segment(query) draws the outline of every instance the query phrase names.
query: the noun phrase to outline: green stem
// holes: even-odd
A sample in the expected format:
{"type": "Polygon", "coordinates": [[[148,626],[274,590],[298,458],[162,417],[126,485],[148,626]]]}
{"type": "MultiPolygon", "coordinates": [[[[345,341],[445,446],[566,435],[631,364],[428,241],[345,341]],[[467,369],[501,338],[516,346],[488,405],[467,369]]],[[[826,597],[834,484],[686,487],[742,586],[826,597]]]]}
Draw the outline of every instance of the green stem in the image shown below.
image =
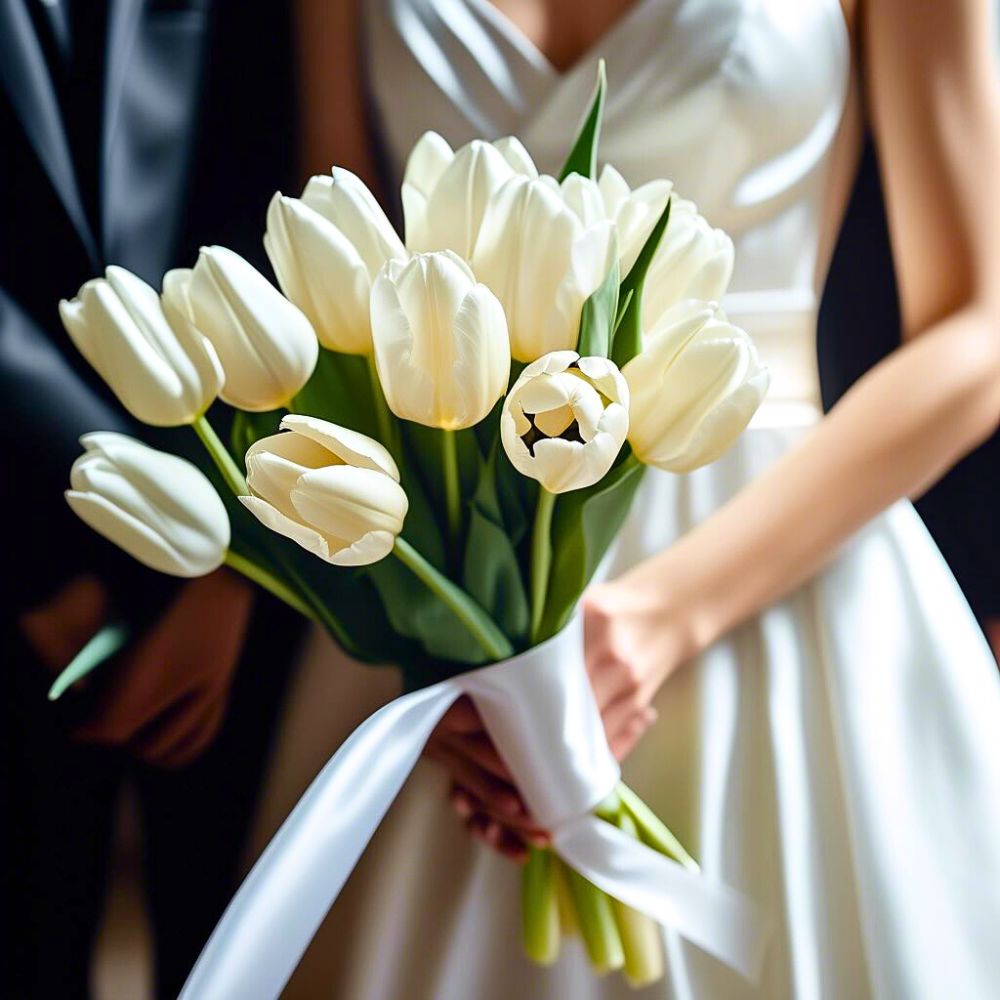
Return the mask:
{"type": "Polygon", "coordinates": [[[379,438],[381,442],[390,452],[394,458],[398,458],[398,450],[396,446],[396,428],[391,412],[388,407],[380,379],[378,375],[374,354],[368,354],[366,358],[370,381],[373,403],[379,438]]]}
{"type": "Polygon", "coordinates": [[[308,604],[286,584],[251,560],[230,550],[225,559],[227,565],[256,583],[305,617],[318,621],[318,616],[308,604]]]}
{"type": "Polygon", "coordinates": [[[353,648],[350,637],[340,622],[329,610],[321,597],[301,574],[292,561],[276,549],[274,554],[282,569],[287,575],[289,580],[303,597],[306,604],[312,611],[311,617],[325,627],[342,648],[349,651],[353,648]]]}
{"type": "Polygon", "coordinates": [[[455,545],[459,539],[461,528],[461,498],[456,436],[454,431],[442,430],[442,460],[448,532],[450,542],[455,545]]]}
{"type": "Polygon", "coordinates": [[[619,782],[616,790],[623,808],[635,823],[639,833],[639,839],[648,846],[672,858],[689,870],[696,872],[700,871],[699,865],[684,848],[678,839],[662,822],[642,799],[623,782],[619,782]]]}
{"type": "Polygon", "coordinates": [[[533,643],[539,642],[542,637],[540,633],[544,612],[550,572],[552,548],[551,543],[551,525],[556,495],[541,487],[539,494],[533,529],[531,555],[531,638],[533,643]]]}
{"type": "Polygon", "coordinates": [[[454,613],[493,662],[511,657],[514,651],[510,642],[481,606],[433,566],[402,537],[397,537],[393,553],[405,565],[454,613]]]}
{"type": "Polygon", "coordinates": [[[236,496],[246,496],[249,492],[244,475],[206,417],[202,415],[193,422],[192,427],[204,445],[224,479],[227,485],[236,496]]]}
{"type": "Polygon", "coordinates": [[[625,959],[620,935],[616,923],[610,897],[567,865],[564,871],[570,895],[572,899],[581,936],[592,966],[598,974],[621,968],[625,959]]]}
{"type": "Polygon", "coordinates": [[[560,942],[560,925],[556,879],[556,867],[559,862],[553,853],[548,849],[530,848],[528,860],[524,866],[522,874],[522,929],[524,950],[529,959],[538,964],[551,965],[558,957],[560,942]]]}
{"type": "MultiPolygon", "coordinates": [[[[664,951],[660,928],[655,920],[612,897],[611,904],[622,945],[624,960],[622,972],[631,986],[638,988],[648,985],[663,978],[665,969],[664,951]]],[[[625,833],[635,838],[639,838],[637,827],[630,814],[626,810],[619,813],[617,825],[625,833]]]]}

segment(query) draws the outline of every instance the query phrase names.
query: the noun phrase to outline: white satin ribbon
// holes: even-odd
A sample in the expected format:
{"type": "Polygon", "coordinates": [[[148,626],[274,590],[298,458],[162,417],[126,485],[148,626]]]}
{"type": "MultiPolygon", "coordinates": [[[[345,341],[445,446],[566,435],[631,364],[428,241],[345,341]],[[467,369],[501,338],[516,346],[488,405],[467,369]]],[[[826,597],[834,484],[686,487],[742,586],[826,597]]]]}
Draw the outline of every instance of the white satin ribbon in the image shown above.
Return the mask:
{"type": "Polygon", "coordinates": [[[582,623],[578,617],[558,636],[512,659],[458,676],[389,702],[360,725],[326,764],[251,870],[215,929],[183,989],[180,1000],[266,1000],[277,998],[445,712],[462,693],[471,696],[535,819],[552,832],[554,849],[568,864],[605,891],[668,926],[752,980],[758,977],[767,937],[766,921],[744,896],[689,871],[590,813],[613,790],[621,774],[607,743],[584,665],[582,623]]]}

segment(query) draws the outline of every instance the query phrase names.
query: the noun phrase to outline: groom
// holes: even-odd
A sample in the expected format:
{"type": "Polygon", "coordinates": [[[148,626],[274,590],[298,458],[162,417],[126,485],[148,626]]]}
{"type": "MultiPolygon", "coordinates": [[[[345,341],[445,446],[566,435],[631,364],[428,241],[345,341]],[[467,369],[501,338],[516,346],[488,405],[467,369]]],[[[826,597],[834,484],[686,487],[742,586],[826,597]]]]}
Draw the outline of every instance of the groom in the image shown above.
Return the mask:
{"type": "MultiPolygon", "coordinates": [[[[0,239],[0,421],[6,472],[2,503],[4,550],[0,747],[3,830],[0,871],[5,941],[4,996],[86,997],[93,946],[102,911],[116,807],[124,781],[133,785],[142,811],[144,874],[155,942],[158,996],[174,996],[234,889],[245,832],[298,625],[296,619],[224,570],[197,581],[177,581],[146,571],[74,519],[62,498],[81,432],[102,429],[152,437],[125,414],[71,345],[58,319],[57,304],[110,263],[121,264],[156,285],[167,268],[193,263],[200,242],[217,241],[257,257],[267,200],[292,174],[286,34],[282,5],[211,0],[0,0],[0,189],[5,193],[0,239]],[[121,653],[54,704],[45,698],[54,677],[102,624],[124,624],[131,639],[121,653]]],[[[189,435],[172,430],[173,448],[184,447],[189,435]]]]}
{"type": "MultiPolygon", "coordinates": [[[[819,363],[825,407],[829,408],[858,378],[899,344],[901,324],[888,229],[879,176],[876,150],[869,140],[831,266],[820,313],[818,340],[819,363]]],[[[1000,661],[1000,503],[1000,433],[962,460],[949,474],[915,503],[985,630],[996,655],[1000,661]]]]}

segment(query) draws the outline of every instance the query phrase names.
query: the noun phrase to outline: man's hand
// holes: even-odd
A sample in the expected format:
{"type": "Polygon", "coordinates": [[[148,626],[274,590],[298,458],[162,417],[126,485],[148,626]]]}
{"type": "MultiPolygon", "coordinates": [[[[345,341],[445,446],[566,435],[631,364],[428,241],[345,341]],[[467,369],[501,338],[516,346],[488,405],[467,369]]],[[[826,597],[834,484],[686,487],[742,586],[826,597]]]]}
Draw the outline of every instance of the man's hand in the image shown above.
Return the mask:
{"type": "Polygon", "coordinates": [[[100,702],[93,718],[76,734],[81,740],[129,745],[142,760],[165,767],[177,767],[192,762],[206,749],[216,734],[225,714],[232,676],[240,654],[253,602],[253,589],[227,570],[222,570],[186,583],[156,623],[124,654],[113,683],[100,702]]]}
{"type": "MultiPolygon", "coordinates": [[[[196,759],[213,740],[224,717],[232,676],[238,660],[253,603],[252,587],[225,569],[185,583],[157,621],[113,663],[105,667],[111,674],[90,720],[74,734],[83,741],[128,746],[145,762],[166,767],[182,766],[196,759]]],[[[101,585],[92,578],[81,578],[70,583],[48,604],[25,615],[21,623],[26,637],[42,660],[55,672],[62,669],[104,622],[108,601],[101,585]]]]}
{"type": "Polygon", "coordinates": [[[81,575],[68,582],[46,603],[23,614],[20,619],[22,633],[34,652],[54,674],[60,673],[105,622],[108,609],[108,595],[99,580],[90,575],[81,575]]]}

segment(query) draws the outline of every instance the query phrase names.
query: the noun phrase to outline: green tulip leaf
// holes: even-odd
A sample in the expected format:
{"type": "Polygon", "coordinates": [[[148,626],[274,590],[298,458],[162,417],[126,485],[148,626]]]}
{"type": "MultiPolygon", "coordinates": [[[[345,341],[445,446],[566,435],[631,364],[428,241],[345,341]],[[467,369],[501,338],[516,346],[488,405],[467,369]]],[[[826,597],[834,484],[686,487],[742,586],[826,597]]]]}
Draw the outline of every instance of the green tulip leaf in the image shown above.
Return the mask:
{"type": "Polygon", "coordinates": [[[617,322],[611,349],[611,358],[620,369],[641,351],[643,331],[641,322],[644,285],[647,273],[668,225],[672,202],[671,198],[665,207],[634,263],[622,283],[618,299],[624,304],[621,319],[617,322]]]}
{"type": "Polygon", "coordinates": [[[48,693],[48,700],[55,701],[71,686],[118,653],[125,645],[130,637],[130,628],[122,623],[110,623],[99,629],[78,652],[53,683],[48,693]]]}
{"type": "Polygon", "coordinates": [[[240,468],[245,470],[245,455],[250,446],[262,438],[278,433],[281,418],[284,414],[283,409],[264,412],[250,412],[239,410],[234,414],[230,432],[230,449],[240,468]]]}
{"type": "Polygon", "coordinates": [[[469,506],[469,524],[465,550],[463,579],[464,589],[483,607],[489,610],[495,622],[515,645],[523,645],[528,633],[530,615],[527,596],[515,542],[504,524],[503,513],[497,490],[496,466],[499,447],[495,445],[490,455],[482,461],[478,486],[469,506]]]}
{"type": "Polygon", "coordinates": [[[563,181],[573,172],[588,178],[595,178],[597,167],[597,153],[606,93],[606,69],[604,60],[600,60],[598,66],[598,78],[588,112],[582,122],[573,146],[559,175],[559,180],[563,181]]]}
{"type": "MultiPolygon", "coordinates": [[[[367,575],[376,589],[390,625],[398,634],[414,641],[420,648],[420,655],[396,660],[406,674],[426,670],[425,660],[452,661],[463,666],[474,666],[487,662],[488,658],[478,643],[452,611],[398,559],[391,556],[367,568],[367,575]]],[[[442,665],[434,679],[438,680],[458,672],[442,665]]]]}
{"type": "Polygon", "coordinates": [[[624,522],[643,474],[644,466],[631,459],[620,460],[601,481],[589,488],[559,495],[552,522],[552,564],[541,634],[543,638],[553,635],[563,627],[572,615],[578,601],[624,522]]]}
{"type": "Polygon", "coordinates": [[[378,426],[368,361],[365,357],[340,353],[321,348],[316,367],[310,379],[292,401],[291,407],[294,412],[318,417],[378,439],[378,426]]]}
{"type": "Polygon", "coordinates": [[[618,262],[616,258],[612,267],[601,284],[585,302],[582,310],[578,342],[576,350],[582,357],[597,356],[608,358],[610,351],[613,333],[616,325],[619,293],[620,274],[618,262]]]}

